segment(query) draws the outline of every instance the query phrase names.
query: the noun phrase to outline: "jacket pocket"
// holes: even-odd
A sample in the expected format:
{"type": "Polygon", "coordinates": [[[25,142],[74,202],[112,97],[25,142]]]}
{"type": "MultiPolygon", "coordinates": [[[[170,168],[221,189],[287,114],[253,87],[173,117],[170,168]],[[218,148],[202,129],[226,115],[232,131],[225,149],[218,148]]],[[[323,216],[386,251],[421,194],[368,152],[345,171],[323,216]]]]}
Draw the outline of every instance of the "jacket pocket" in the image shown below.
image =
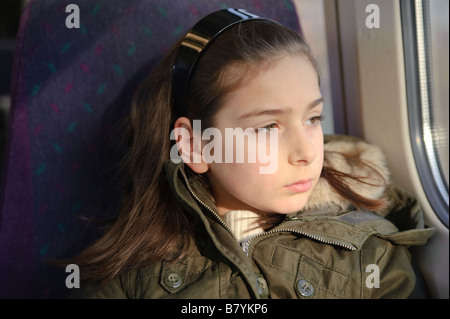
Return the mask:
{"type": "Polygon", "coordinates": [[[350,278],[345,274],[336,271],[318,262],[303,256],[300,259],[297,276],[295,280],[295,288],[299,298],[312,298],[327,299],[344,298],[347,287],[350,278]]]}
{"type": "MultiPolygon", "coordinates": [[[[316,258],[312,258],[299,251],[297,247],[289,247],[278,243],[274,249],[270,262],[272,267],[276,267],[279,279],[289,280],[295,292],[296,297],[303,299],[309,299],[313,298],[324,299],[334,299],[345,298],[350,279],[349,278],[350,275],[342,271],[342,265],[339,271],[322,262],[316,258]]],[[[332,250],[323,251],[323,255],[328,259],[332,259],[332,250]]]]}

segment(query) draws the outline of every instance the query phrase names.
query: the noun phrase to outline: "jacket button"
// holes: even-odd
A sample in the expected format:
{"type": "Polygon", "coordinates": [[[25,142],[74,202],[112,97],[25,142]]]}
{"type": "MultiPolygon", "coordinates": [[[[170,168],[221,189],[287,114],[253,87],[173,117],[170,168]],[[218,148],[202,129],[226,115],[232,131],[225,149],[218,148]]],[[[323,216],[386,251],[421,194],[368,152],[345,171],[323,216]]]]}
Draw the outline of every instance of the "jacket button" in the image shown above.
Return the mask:
{"type": "Polygon", "coordinates": [[[164,281],[167,286],[173,288],[179,288],[183,283],[183,279],[179,274],[175,272],[171,272],[165,276],[164,281]]]}
{"type": "Polygon", "coordinates": [[[256,277],[256,281],[258,293],[261,297],[267,297],[269,294],[269,289],[266,281],[262,275],[261,274],[257,274],[256,277]]]}
{"type": "Polygon", "coordinates": [[[297,286],[298,291],[302,296],[307,297],[311,296],[314,292],[314,288],[312,284],[306,280],[303,279],[298,281],[297,286]]]}

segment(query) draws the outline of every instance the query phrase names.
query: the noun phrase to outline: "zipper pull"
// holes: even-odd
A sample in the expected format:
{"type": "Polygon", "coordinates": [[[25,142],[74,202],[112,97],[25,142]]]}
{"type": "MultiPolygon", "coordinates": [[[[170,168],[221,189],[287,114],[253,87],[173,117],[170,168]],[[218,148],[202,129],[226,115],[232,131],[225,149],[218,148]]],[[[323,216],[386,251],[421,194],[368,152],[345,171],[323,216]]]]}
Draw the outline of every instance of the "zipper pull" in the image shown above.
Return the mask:
{"type": "Polygon", "coordinates": [[[248,258],[249,242],[247,239],[247,241],[243,241],[241,244],[241,247],[248,258]]]}

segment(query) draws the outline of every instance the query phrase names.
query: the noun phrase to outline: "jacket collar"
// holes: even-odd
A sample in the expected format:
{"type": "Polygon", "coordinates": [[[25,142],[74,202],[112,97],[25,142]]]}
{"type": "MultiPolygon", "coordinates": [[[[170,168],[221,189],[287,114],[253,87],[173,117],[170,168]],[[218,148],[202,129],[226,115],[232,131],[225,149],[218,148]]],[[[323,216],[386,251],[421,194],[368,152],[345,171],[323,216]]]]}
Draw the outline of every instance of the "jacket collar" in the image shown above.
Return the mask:
{"type": "Polygon", "coordinates": [[[202,185],[185,170],[187,170],[183,162],[175,163],[171,160],[167,160],[164,164],[164,168],[167,180],[174,194],[177,198],[189,212],[196,214],[203,215],[204,208],[214,215],[219,216],[218,211],[212,199],[202,185]]]}

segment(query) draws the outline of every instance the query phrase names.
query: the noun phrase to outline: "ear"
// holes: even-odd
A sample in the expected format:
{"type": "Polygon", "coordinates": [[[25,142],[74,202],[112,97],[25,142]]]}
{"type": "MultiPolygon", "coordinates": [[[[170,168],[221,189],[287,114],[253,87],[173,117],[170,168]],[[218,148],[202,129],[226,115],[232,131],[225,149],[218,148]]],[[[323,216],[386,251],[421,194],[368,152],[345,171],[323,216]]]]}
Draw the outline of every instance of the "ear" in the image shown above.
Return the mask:
{"type": "Polygon", "coordinates": [[[202,153],[202,146],[201,131],[194,131],[192,127],[189,119],[185,117],[181,117],[176,120],[174,127],[176,142],[178,149],[180,155],[184,163],[189,167],[195,172],[201,174],[207,172],[209,169],[209,165],[203,160],[202,153]]]}

